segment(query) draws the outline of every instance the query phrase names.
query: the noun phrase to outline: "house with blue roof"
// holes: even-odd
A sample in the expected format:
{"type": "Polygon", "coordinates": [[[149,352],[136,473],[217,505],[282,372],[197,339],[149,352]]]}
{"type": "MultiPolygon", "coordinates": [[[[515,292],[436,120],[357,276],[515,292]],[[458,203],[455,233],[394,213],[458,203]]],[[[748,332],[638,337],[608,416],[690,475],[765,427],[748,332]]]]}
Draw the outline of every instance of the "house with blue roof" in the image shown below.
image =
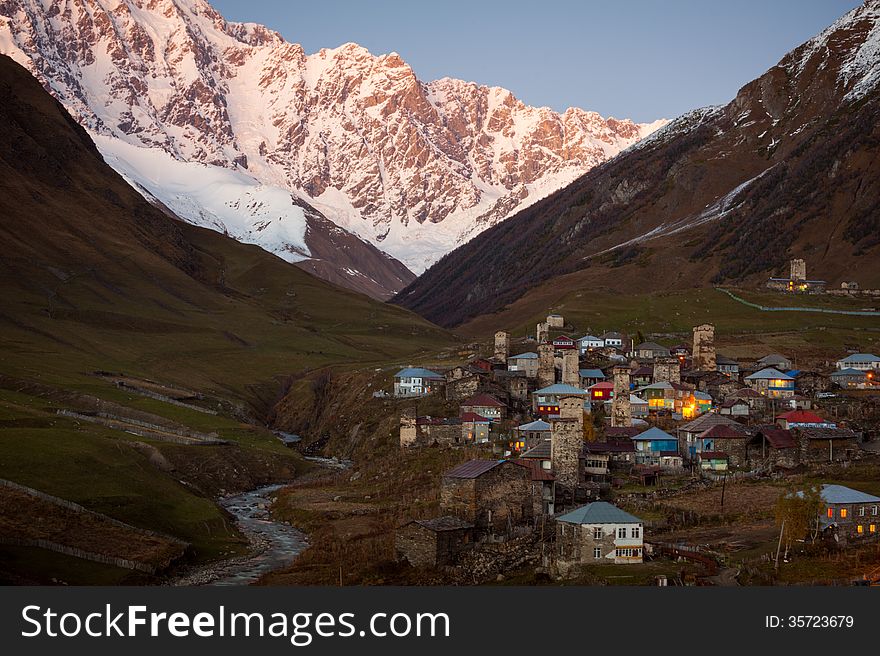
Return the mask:
{"type": "Polygon", "coordinates": [[[682,459],[679,453],[678,438],[656,427],[653,427],[631,438],[635,447],[636,464],[658,465],[667,469],[681,467],[682,459]]]}
{"type": "Polygon", "coordinates": [[[867,537],[876,537],[880,523],[880,497],[841,485],[824,484],[821,489],[821,497],[823,504],[819,519],[819,525],[822,530],[835,535],[842,541],[867,537]]]}
{"type": "Polygon", "coordinates": [[[585,389],[593,385],[604,381],[606,377],[601,369],[579,369],[580,384],[585,389]]]}
{"type": "Polygon", "coordinates": [[[604,340],[602,338],[591,335],[585,335],[577,340],[579,350],[581,355],[584,355],[590,351],[603,348],[605,344],[604,340]]]}
{"type": "Polygon", "coordinates": [[[445,377],[441,374],[424,368],[414,367],[407,367],[399,371],[394,377],[394,396],[403,398],[424,396],[432,394],[440,390],[445,383],[445,377]]]}
{"type": "Polygon", "coordinates": [[[526,352],[508,357],[507,361],[508,371],[515,372],[524,372],[527,378],[537,378],[539,363],[539,357],[537,353],[531,352],[526,352]]]}
{"type": "Polygon", "coordinates": [[[557,564],[561,574],[565,575],[579,565],[610,563],[621,564],[643,563],[644,533],[644,525],[643,520],[607,502],[597,501],[586,505],[556,517],[557,564]]]}
{"type": "Polygon", "coordinates": [[[845,368],[833,372],[830,376],[831,382],[842,388],[864,388],[868,380],[867,376],[868,372],[852,368],[845,368]]]}
{"type": "Polygon", "coordinates": [[[748,376],[744,379],[747,385],[766,397],[773,398],[791,398],[795,393],[795,378],[772,367],[767,367],[748,376]]]}
{"type": "Polygon", "coordinates": [[[562,383],[558,383],[536,390],[532,395],[533,405],[533,409],[537,414],[545,416],[554,415],[559,413],[559,398],[566,396],[577,396],[585,399],[587,394],[586,390],[562,383]]]}
{"type": "Polygon", "coordinates": [[[880,370],[880,357],[870,353],[857,353],[848,356],[837,361],[836,366],[838,370],[849,369],[864,371],[880,370]]]}

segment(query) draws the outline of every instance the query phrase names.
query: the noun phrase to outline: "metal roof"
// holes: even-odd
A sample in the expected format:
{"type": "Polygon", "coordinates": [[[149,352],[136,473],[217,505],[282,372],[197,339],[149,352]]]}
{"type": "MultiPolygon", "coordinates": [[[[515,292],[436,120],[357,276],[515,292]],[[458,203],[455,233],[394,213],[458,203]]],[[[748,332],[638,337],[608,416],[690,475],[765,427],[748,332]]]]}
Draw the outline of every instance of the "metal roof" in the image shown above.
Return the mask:
{"type": "Polygon", "coordinates": [[[869,353],[856,353],[858,354],[853,354],[841,359],[837,362],[852,363],[863,363],[880,362],[880,357],[869,353]]]}
{"type": "Polygon", "coordinates": [[[522,455],[523,458],[550,459],[551,455],[551,439],[546,439],[522,455]]]}
{"type": "Polygon", "coordinates": [[[547,422],[540,420],[535,421],[518,426],[517,429],[521,431],[547,431],[551,430],[551,425],[547,422]]]}
{"type": "Polygon", "coordinates": [[[768,379],[783,380],[794,380],[794,378],[772,367],[767,367],[746,377],[746,380],[768,379]]]}
{"type": "Polygon", "coordinates": [[[670,440],[677,441],[676,437],[656,427],[653,427],[631,438],[634,440],[642,441],[647,440],[670,440]]]}
{"type": "Polygon", "coordinates": [[[487,394],[479,394],[465,400],[460,403],[460,406],[465,407],[473,406],[476,407],[504,407],[504,404],[492,396],[487,394]]]}
{"type": "Polygon", "coordinates": [[[866,377],[866,372],[852,368],[846,368],[834,372],[829,376],[832,378],[838,377],[853,376],[866,377]]]}
{"type": "Polygon", "coordinates": [[[395,376],[397,378],[425,378],[444,379],[444,376],[436,372],[424,368],[414,367],[409,367],[400,370],[395,376]]]}
{"type": "Polygon", "coordinates": [[[583,396],[586,394],[585,390],[566,384],[559,383],[537,390],[534,394],[555,395],[574,395],[583,396]]]}
{"type": "Polygon", "coordinates": [[[880,502],[880,498],[861,491],[846,487],[841,485],[825,484],[822,488],[821,494],[822,498],[826,503],[835,504],[866,503],[871,503],[880,502]]]}
{"type": "Polygon", "coordinates": [[[680,431],[691,433],[700,433],[715,425],[733,425],[740,426],[737,422],[725,416],[714,413],[705,413],[696,419],[679,427],[680,431]]]}
{"type": "Polygon", "coordinates": [[[507,359],[538,359],[539,357],[537,353],[531,352],[526,352],[516,355],[511,356],[507,359]]]}
{"type": "Polygon", "coordinates": [[[595,378],[604,379],[605,376],[601,369],[579,369],[579,375],[584,378],[595,378]]]}
{"type": "Polygon", "coordinates": [[[624,511],[609,503],[600,501],[588,504],[556,518],[559,521],[575,524],[619,524],[644,523],[641,519],[624,511]]]}
{"type": "Polygon", "coordinates": [[[481,460],[477,459],[463,463],[446,472],[443,477],[469,479],[476,478],[506,461],[504,460],[481,460]]]}
{"type": "Polygon", "coordinates": [[[701,439],[744,439],[750,436],[747,432],[732,425],[722,424],[716,424],[697,436],[701,439]]]}

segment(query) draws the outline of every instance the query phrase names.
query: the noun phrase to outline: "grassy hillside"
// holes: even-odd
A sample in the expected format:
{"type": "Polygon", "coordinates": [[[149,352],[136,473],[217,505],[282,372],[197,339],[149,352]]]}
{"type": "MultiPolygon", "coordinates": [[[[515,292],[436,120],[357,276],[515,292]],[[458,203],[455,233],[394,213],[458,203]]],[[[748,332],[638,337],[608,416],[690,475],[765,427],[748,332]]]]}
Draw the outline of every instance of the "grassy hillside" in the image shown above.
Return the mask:
{"type": "MultiPolygon", "coordinates": [[[[88,136],[25,71],[6,57],[0,61],[0,257],[0,477],[61,497],[134,526],[167,533],[191,544],[190,557],[199,562],[243,550],[242,540],[212,497],[295,476],[307,466],[260,425],[291,382],[306,372],[326,366],[354,368],[407,360],[454,343],[449,334],[408,312],[332,286],[259,249],[171,219],[148,204],[104,163],[88,136]],[[101,412],[161,426],[159,436],[139,434],[136,423],[120,429],[57,414],[58,410],[101,412]],[[180,387],[193,392],[195,401],[182,405],[146,396],[95,372],[113,372],[170,394],[180,387]],[[173,433],[212,433],[228,444],[186,446],[162,438],[173,433]]],[[[25,557],[20,547],[0,547],[0,580],[90,582],[143,580],[143,576],[48,552],[25,557]]]]}

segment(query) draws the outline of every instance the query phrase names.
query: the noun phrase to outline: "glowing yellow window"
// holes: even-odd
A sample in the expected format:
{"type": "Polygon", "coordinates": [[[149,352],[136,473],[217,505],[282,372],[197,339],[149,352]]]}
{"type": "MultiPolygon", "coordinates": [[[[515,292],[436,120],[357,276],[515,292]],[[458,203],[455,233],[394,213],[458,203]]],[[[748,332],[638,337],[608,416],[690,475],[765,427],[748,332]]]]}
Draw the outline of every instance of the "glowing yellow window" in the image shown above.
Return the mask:
{"type": "Polygon", "coordinates": [[[829,518],[833,518],[833,508],[830,508],[830,506],[827,510],[827,517],[829,518]]]}
{"type": "Polygon", "coordinates": [[[863,534],[864,530],[864,529],[863,525],[858,525],[857,528],[857,533],[859,534],[863,534]]]}
{"type": "Polygon", "coordinates": [[[842,508],[840,511],[840,516],[842,519],[847,517],[848,513],[847,509],[846,508],[842,508]]]}
{"type": "Polygon", "coordinates": [[[875,524],[871,524],[869,527],[869,532],[871,533],[875,533],[876,531],[876,526],[875,524]]]}

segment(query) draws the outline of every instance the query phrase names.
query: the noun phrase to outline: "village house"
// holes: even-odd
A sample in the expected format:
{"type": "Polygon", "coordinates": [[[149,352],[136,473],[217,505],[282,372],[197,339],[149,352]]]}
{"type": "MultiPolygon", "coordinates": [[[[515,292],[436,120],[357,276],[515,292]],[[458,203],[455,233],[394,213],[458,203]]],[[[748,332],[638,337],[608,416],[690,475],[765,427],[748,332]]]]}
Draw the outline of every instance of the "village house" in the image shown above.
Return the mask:
{"type": "Polygon", "coordinates": [[[737,398],[729,398],[720,404],[718,410],[719,414],[735,418],[737,417],[748,418],[751,413],[751,408],[747,401],[737,398]]]}
{"type": "Polygon", "coordinates": [[[612,383],[603,381],[590,386],[587,390],[588,397],[591,402],[597,402],[602,403],[613,398],[614,385],[612,383]]]}
{"type": "Polygon", "coordinates": [[[649,416],[649,402],[633,394],[630,394],[630,418],[644,418],[649,416]]]}
{"type": "Polygon", "coordinates": [[[805,428],[837,428],[836,423],[828,421],[812,412],[801,410],[796,410],[780,414],[776,418],[776,422],[782,429],[805,428]]]}
{"type": "Polygon", "coordinates": [[[521,458],[513,462],[524,467],[529,471],[531,484],[532,513],[534,517],[551,516],[555,513],[555,476],[552,471],[544,468],[539,460],[521,458]]]}
{"type": "Polygon", "coordinates": [[[515,449],[520,452],[533,448],[545,440],[549,440],[551,435],[551,426],[548,422],[541,420],[536,420],[519,426],[514,429],[515,449]]]}
{"type": "Polygon", "coordinates": [[[597,501],[586,505],[557,517],[557,566],[561,575],[566,576],[576,567],[582,565],[604,563],[627,564],[643,562],[644,532],[643,521],[607,502],[597,501]]]}
{"type": "Polygon", "coordinates": [[[649,360],[653,360],[657,358],[670,356],[670,352],[668,348],[654,342],[647,341],[639,344],[633,350],[631,356],[635,358],[639,358],[649,360]]]}
{"type": "Polygon", "coordinates": [[[604,348],[609,348],[618,349],[622,347],[625,339],[625,336],[621,333],[612,331],[604,333],[601,337],[603,341],[604,348]]]}
{"type": "Polygon", "coordinates": [[[476,394],[482,389],[486,389],[486,384],[485,373],[478,369],[472,368],[457,367],[446,374],[446,399],[453,401],[460,401],[476,394]]]}
{"type": "Polygon", "coordinates": [[[559,396],[579,396],[584,399],[586,392],[582,389],[577,388],[573,386],[558,383],[535,391],[532,395],[533,402],[532,406],[535,413],[542,416],[556,415],[559,414],[559,396]]]}
{"type": "Polygon", "coordinates": [[[820,372],[805,370],[800,370],[796,373],[789,372],[795,379],[796,389],[806,394],[813,394],[820,392],[828,391],[831,387],[833,382],[830,376],[820,372]]]}
{"type": "Polygon", "coordinates": [[[836,366],[838,370],[853,369],[865,372],[875,370],[880,370],[880,357],[869,353],[856,353],[841,359],[836,362],[836,366]]]}
{"type": "Polygon", "coordinates": [[[681,426],[677,429],[678,441],[680,452],[686,457],[693,460],[696,457],[698,440],[700,435],[710,428],[716,425],[722,425],[740,427],[739,423],[728,417],[715,413],[706,413],[696,419],[681,426]]]}
{"type": "Polygon", "coordinates": [[[563,316],[558,314],[549,314],[546,318],[546,322],[549,328],[554,329],[562,329],[565,325],[565,321],[563,316]]]}
{"type": "Polygon", "coordinates": [[[654,366],[641,366],[631,373],[631,382],[637,387],[643,387],[649,385],[653,382],[654,374],[654,366]]]}
{"type": "Polygon", "coordinates": [[[594,480],[598,482],[604,482],[612,470],[617,469],[626,470],[635,463],[635,445],[630,436],[625,439],[608,439],[602,442],[586,442],[583,447],[582,456],[585,476],[585,480],[594,480]],[[591,470],[587,471],[588,466],[591,470]]]}
{"type": "Polygon", "coordinates": [[[537,353],[531,352],[528,352],[508,357],[508,371],[520,371],[525,372],[526,377],[532,379],[537,377],[538,371],[539,357],[537,353]]]}
{"type": "Polygon", "coordinates": [[[445,516],[432,519],[413,520],[398,528],[395,534],[395,549],[398,561],[407,561],[412,567],[436,568],[454,563],[459,554],[471,548],[474,543],[473,524],[452,516],[445,516]]]}
{"type": "Polygon", "coordinates": [[[715,459],[720,459],[723,454],[725,461],[724,466],[726,470],[728,462],[731,466],[745,466],[748,460],[748,444],[751,434],[746,428],[738,425],[717,424],[700,433],[697,437],[697,454],[703,461],[710,457],[704,453],[711,453],[715,459]]]}
{"type": "Polygon", "coordinates": [[[747,458],[749,465],[752,469],[761,469],[770,470],[779,468],[788,469],[796,467],[800,461],[800,447],[797,440],[791,431],[778,428],[774,426],[761,426],[747,443],[747,458]]]}
{"type": "Polygon", "coordinates": [[[416,408],[406,408],[401,413],[399,424],[399,442],[401,447],[418,447],[436,444],[451,446],[463,444],[462,427],[462,420],[457,417],[451,418],[426,416],[416,417],[416,408]]]}
{"type": "Polygon", "coordinates": [[[839,485],[830,485],[826,484],[821,487],[821,497],[824,505],[820,518],[820,528],[827,532],[836,535],[842,542],[869,536],[876,536],[880,522],[880,498],[858,490],[839,485]]]}
{"type": "Polygon", "coordinates": [[[792,430],[799,442],[800,450],[800,461],[803,463],[842,462],[851,460],[859,454],[861,434],[847,428],[823,428],[803,427],[792,430]]]}
{"type": "Polygon", "coordinates": [[[664,469],[673,469],[681,467],[682,459],[678,449],[678,443],[677,438],[656,427],[653,427],[631,438],[635,448],[635,459],[637,464],[644,465],[657,465],[664,469]]]}
{"type": "Polygon", "coordinates": [[[702,372],[696,376],[689,376],[687,382],[694,384],[697,389],[710,395],[715,398],[725,398],[730,394],[741,388],[741,384],[736,377],[717,372],[702,372]]]}
{"type": "Polygon", "coordinates": [[[522,454],[521,459],[532,460],[538,462],[543,470],[552,471],[552,440],[548,438],[522,454]]]}
{"type": "Polygon", "coordinates": [[[446,472],[441,479],[440,506],[442,512],[474,524],[477,531],[486,531],[492,534],[504,533],[511,527],[530,520],[532,516],[532,490],[530,470],[509,460],[472,460],[461,464],[446,472]]]}
{"type": "Polygon", "coordinates": [[[432,394],[440,390],[445,383],[445,377],[438,373],[424,368],[408,367],[399,371],[394,377],[394,397],[418,397],[432,394]]]}
{"type": "Polygon", "coordinates": [[[843,389],[864,389],[867,385],[867,372],[852,368],[848,368],[835,371],[830,376],[831,382],[843,389]]]}
{"type": "Polygon", "coordinates": [[[605,381],[606,378],[601,369],[579,369],[580,382],[580,386],[585,389],[597,383],[605,381]]]}
{"type": "Polygon", "coordinates": [[[756,363],[756,369],[774,368],[783,371],[788,371],[792,369],[792,361],[788,358],[779,354],[770,354],[759,359],[756,363]]]}
{"type": "Polygon", "coordinates": [[[587,335],[577,340],[578,342],[578,347],[581,355],[585,355],[591,351],[603,348],[605,345],[603,339],[592,335],[587,335]]]}
{"type": "Polygon", "coordinates": [[[792,293],[817,293],[822,292],[826,289],[827,282],[823,280],[808,280],[806,277],[806,264],[804,259],[793,259],[790,263],[790,276],[787,278],[779,278],[771,277],[766,284],[767,288],[777,291],[792,293]]]}
{"type": "Polygon", "coordinates": [[[655,412],[665,410],[673,413],[675,406],[675,391],[671,383],[666,381],[656,383],[652,383],[636,390],[636,394],[640,396],[648,402],[649,411],[655,412]]]}
{"type": "Polygon", "coordinates": [[[730,464],[730,457],[725,452],[705,451],[698,453],[697,460],[701,471],[722,472],[728,471],[730,464]]]}
{"type": "Polygon", "coordinates": [[[783,373],[774,368],[770,367],[764,369],[745,377],[746,384],[754,389],[758,392],[770,398],[788,398],[794,395],[795,391],[795,382],[794,378],[783,373]]]}
{"type": "Polygon", "coordinates": [[[566,335],[559,335],[552,340],[552,345],[555,351],[560,351],[573,350],[577,348],[575,341],[570,337],[566,335]]]}
{"type": "Polygon", "coordinates": [[[498,384],[506,391],[511,402],[527,403],[529,399],[529,394],[528,390],[529,386],[525,372],[513,372],[502,370],[495,370],[493,373],[495,381],[498,384]]]}
{"type": "Polygon", "coordinates": [[[504,417],[506,408],[504,404],[494,397],[487,394],[480,394],[462,401],[460,405],[460,410],[461,414],[472,413],[488,419],[493,422],[501,421],[504,417]]]}
{"type": "Polygon", "coordinates": [[[755,413],[763,412],[767,406],[767,398],[751,387],[741,388],[726,396],[725,399],[731,398],[744,401],[748,404],[750,409],[755,413]]]}
{"type": "Polygon", "coordinates": [[[732,378],[737,378],[739,374],[739,363],[735,360],[719,354],[716,354],[716,366],[718,372],[732,378]]]}
{"type": "Polygon", "coordinates": [[[480,444],[489,442],[490,434],[491,420],[487,418],[471,412],[465,412],[460,416],[462,439],[465,444],[480,444]]]}

